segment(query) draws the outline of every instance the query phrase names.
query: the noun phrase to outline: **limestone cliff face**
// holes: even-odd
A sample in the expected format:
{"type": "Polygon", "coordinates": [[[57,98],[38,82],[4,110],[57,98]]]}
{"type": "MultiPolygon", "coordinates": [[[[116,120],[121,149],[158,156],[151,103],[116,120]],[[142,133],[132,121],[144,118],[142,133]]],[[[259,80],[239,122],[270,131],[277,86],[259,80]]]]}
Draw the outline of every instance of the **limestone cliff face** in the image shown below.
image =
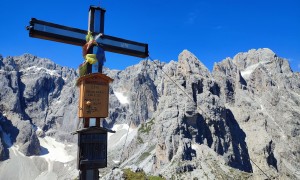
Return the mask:
{"type": "MultiPolygon", "coordinates": [[[[206,175],[217,178],[237,178],[241,176],[245,178],[266,178],[258,168],[259,167],[271,177],[282,179],[286,178],[299,179],[299,142],[299,94],[299,73],[292,73],[287,60],[278,57],[269,49],[265,48],[237,54],[233,59],[228,58],[215,65],[212,73],[191,53],[186,50],[179,55],[178,62],[172,61],[168,64],[163,64],[162,69],[167,74],[161,74],[160,80],[150,80],[158,83],[157,88],[158,99],[157,109],[152,117],[140,126],[136,141],[132,142],[127,158],[131,159],[132,164],[138,163],[140,159],[132,160],[135,151],[131,150],[142,148],[147,144],[146,152],[151,152],[153,159],[152,171],[163,174],[167,177],[184,178],[199,177],[207,179],[206,175]],[[249,173],[249,174],[234,173],[230,176],[224,169],[223,165],[249,173]],[[217,161],[222,165],[216,165],[211,161],[217,161]],[[213,156],[211,150],[221,159],[213,156]],[[203,167],[210,166],[211,171],[203,167]]],[[[153,77],[153,72],[148,72],[149,77],[153,77]]]]}
{"type": "MultiPolygon", "coordinates": [[[[77,94],[74,85],[76,75],[75,71],[68,68],[61,67],[46,59],[42,59],[28,54],[17,57],[13,57],[1,58],[0,71],[0,85],[1,89],[0,94],[0,125],[2,132],[2,146],[5,152],[12,144],[10,143],[15,143],[19,146],[19,150],[26,155],[39,155],[40,151],[40,146],[36,131],[39,128],[49,133],[54,133],[58,130],[57,136],[63,136],[65,140],[64,135],[75,129],[77,107],[77,94]],[[6,137],[4,139],[4,133],[6,137]]],[[[71,137],[66,139],[73,139],[71,137]]]]}
{"type": "Polygon", "coordinates": [[[106,74],[115,80],[111,85],[110,92],[110,113],[109,118],[106,119],[109,126],[113,125],[116,122],[132,122],[132,125],[136,127],[150,118],[156,110],[158,96],[156,87],[157,83],[155,82],[157,77],[149,77],[152,76],[157,76],[156,72],[158,68],[152,69],[155,67],[146,63],[146,61],[142,61],[138,66],[133,66],[129,67],[123,71],[115,71],[105,70],[106,74]],[[147,72],[151,71],[151,74],[147,73],[147,72]]]}
{"type": "MultiPolygon", "coordinates": [[[[289,178],[290,172],[294,172],[299,179],[299,172],[296,171],[299,169],[299,142],[299,115],[300,111],[299,104],[299,80],[298,73],[293,73],[290,68],[287,60],[278,57],[269,49],[259,49],[257,50],[251,50],[246,53],[241,53],[235,56],[232,61],[238,68],[237,80],[243,78],[243,85],[239,84],[236,80],[234,93],[235,95],[235,101],[226,105],[233,113],[247,136],[246,142],[248,146],[250,157],[262,168],[268,169],[275,174],[279,173],[278,178],[289,178]]],[[[214,70],[213,74],[217,74],[221,76],[219,71],[214,70]]],[[[221,83],[225,83],[224,79],[219,79],[221,83]]],[[[224,72],[223,77],[227,76],[224,72]]],[[[257,167],[253,166],[254,171],[257,167]]]]}
{"type": "Polygon", "coordinates": [[[157,141],[156,152],[157,160],[156,167],[158,170],[168,163],[172,163],[176,159],[183,161],[191,161],[190,165],[197,170],[199,167],[196,162],[199,157],[198,149],[194,147],[202,144],[209,147],[218,154],[224,157],[225,163],[230,166],[248,172],[252,172],[252,168],[249,157],[247,145],[245,141],[246,136],[244,132],[239,126],[232,112],[226,108],[224,98],[222,98],[221,86],[214,79],[207,68],[191,53],[185,50],[179,55],[179,59],[176,68],[169,68],[174,70],[173,72],[169,70],[169,74],[172,80],[167,77],[163,77],[163,82],[165,90],[159,100],[156,121],[156,131],[158,142],[157,141]]]}
{"type": "MultiPolygon", "coordinates": [[[[237,54],[233,59],[227,58],[220,62],[215,64],[212,73],[208,70],[195,55],[185,49],[178,57],[178,61],[163,63],[157,60],[152,61],[144,60],[137,65],[131,66],[122,71],[105,69],[103,71],[115,81],[110,85],[110,98],[109,117],[104,120],[104,126],[109,127],[125,123],[130,124],[133,132],[121,158],[122,167],[135,165],[144,169],[147,173],[160,174],[168,178],[189,179],[196,177],[202,179],[230,179],[238,178],[261,179],[267,177],[258,169],[257,165],[270,177],[281,179],[296,179],[300,177],[300,74],[293,72],[290,68],[287,60],[279,57],[269,49],[265,48],[237,54]]],[[[40,143],[37,137],[53,136],[62,141],[74,141],[74,137],[69,134],[76,129],[78,121],[77,116],[78,91],[75,85],[77,74],[75,70],[59,66],[48,60],[27,54],[17,57],[0,57],[0,161],[11,158],[8,149],[12,146],[17,145],[20,151],[27,156],[40,154],[40,143]]],[[[109,167],[113,166],[111,160],[119,157],[124,144],[109,151],[109,167]]],[[[109,169],[102,171],[109,173],[109,169]]]]}

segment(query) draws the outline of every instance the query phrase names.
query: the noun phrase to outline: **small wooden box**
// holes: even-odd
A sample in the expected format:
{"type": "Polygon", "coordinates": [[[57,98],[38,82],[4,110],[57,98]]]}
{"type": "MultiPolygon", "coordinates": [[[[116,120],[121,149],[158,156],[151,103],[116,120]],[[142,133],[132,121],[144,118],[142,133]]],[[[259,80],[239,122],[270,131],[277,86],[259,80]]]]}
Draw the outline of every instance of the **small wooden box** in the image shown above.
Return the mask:
{"type": "Polygon", "coordinates": [[[113,81],[114,80],[104,74],[98,73],[93,73],[81,77],[78,79],[77,84],[78,85],[80,89],[79,104],[79,118],[95,118],[99,117],[103,118],[108,117],[109,94],[109,83],[113,81]]]}
{"type": "Polygon", "coordinates": [[[76,131],[76,134],[78,134],[78,149],[77,168],[81,170],[94,169],[103,168],[107,167],[107,136],[108,132],[113,133],[115,133],[115,131],[100,127],[89,127],[91,128],[86,128],[76,131]]]}

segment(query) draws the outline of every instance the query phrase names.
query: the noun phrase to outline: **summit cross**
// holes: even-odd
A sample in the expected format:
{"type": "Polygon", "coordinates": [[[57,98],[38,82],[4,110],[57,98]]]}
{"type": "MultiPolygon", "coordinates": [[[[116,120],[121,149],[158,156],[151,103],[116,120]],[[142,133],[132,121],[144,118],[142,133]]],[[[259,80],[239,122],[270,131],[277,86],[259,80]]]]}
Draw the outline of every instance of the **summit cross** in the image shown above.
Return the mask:
{"type": "Polygon", "coordinates": [[[90,6],[89,12],[88,31],[76,28],[61,25],[32,18],[28,27],[27,25],[27,30],[29,30],[29,36],[34,38],[38,38],[48,40],[69,44],[80,46],[84,46],[86,42],[86,36],[88,32],[92,33],[93,37],[97,37],[96,42],[106,51],[121,54],[144,58],[148,56],[148,44],[133,41],[111,36],[104,34],[104,17],[106,10],[102,8],[95,6],[90,6]]]}

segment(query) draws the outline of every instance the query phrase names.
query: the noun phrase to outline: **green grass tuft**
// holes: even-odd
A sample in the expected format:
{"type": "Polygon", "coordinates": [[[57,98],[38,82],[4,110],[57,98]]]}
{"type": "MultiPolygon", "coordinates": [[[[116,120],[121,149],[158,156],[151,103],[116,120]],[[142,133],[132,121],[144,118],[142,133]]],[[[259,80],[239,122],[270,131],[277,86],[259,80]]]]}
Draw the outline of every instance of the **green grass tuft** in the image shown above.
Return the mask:
{"type": "Polygon", "coordinates": [[[124,179],[127,180],[145,180],[147,176],[146,175],[144,171],[138,172],[134,172],[129,169],[125,169],[123,170],[124,174],[124,179]]]}
{"type": "Polygon", "coordinates": [[[123,169],[124,174],[123,176],[125,180],[165,180],[164,178],[156,176],[147,176],[144,171],[136,172],[134,172],[129,169],[123,169]]]}
{"type": "Polygon", "coordinates": [[[139,136],[137,136],[137,143],[139,144],[143,144],[144,143],[143,139],[139,136]]]}
{"type": "Polygon", "coordinates": [[[158,176],[148,176],[148,180],[164,180],[166,179],[158,176]]]}
{"type": "Polygon", "coordinates": [[[147,133],[148,135],[150,131],[152,127],[152,126],[154,123],[154,119],[152,119],[152,120],[146,123],[140,125],[142,126],[137,130],[142,133],[147,133]]]}

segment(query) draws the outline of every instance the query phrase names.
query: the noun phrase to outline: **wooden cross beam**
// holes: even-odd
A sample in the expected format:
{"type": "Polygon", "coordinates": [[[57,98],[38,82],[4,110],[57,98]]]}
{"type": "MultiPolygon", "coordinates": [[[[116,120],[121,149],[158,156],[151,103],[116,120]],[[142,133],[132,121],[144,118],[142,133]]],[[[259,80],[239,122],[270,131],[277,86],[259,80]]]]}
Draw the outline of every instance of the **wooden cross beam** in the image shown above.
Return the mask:
{"type": "MultiPolygon", "coordinates": [[[[99,7],[90,6],[89,25],[89,29],[94,37],[98,35],[101,36],[95,41],[106,51],[127,55],[139,57],[143,58],[148,57],[148,44],[142,43],[137,42],[119,38],[103,34],[104,32],[104,14],[105,10],[99,7]],[[94,13],[96,11],[100,11],[100,18],[95,18],[94,13]],[[96,20],[100,20],[100,22],[93,22],[96,20]],[[99,23],[98,27],[94,26],[99,23]]],[[[48,22],[32,18],[30,22],[30,26],[27,26],[27,30],[29,30],[29,36],[32,37],[37,38],[70,44],[75,45],[82,46],[86,43],[86,39],[87,31],[79,29],[61,25],[48,22]]]]}

